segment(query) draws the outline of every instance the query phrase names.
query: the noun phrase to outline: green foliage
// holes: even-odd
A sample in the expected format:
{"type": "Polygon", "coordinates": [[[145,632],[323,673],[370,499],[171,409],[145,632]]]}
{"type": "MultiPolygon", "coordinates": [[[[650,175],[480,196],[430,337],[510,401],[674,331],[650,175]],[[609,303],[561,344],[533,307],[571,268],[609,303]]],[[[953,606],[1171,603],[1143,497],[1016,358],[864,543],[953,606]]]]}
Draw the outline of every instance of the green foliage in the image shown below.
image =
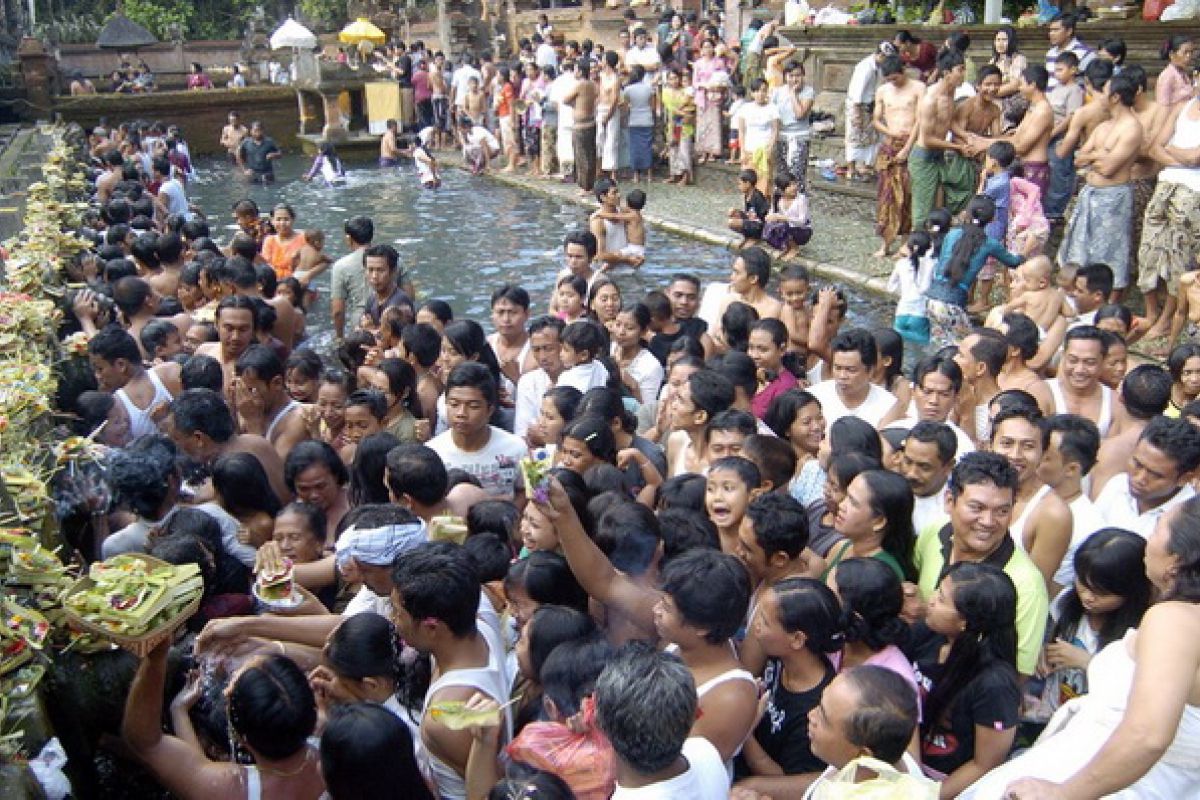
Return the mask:
{"type": "Polygon", "coordinates": [[[316,31],[328,31],[337,29],[347,22],[347,8],[345,0],[298,0],[297,9],[302,20],[316,31]]]}
{"type": "Polygon", "coordinates": [[[126,16],[133,21],[143,26],[162,41],[170,41],[172,37],[171,30],[174,25],[178,31],[186,36],[190,31],[193,18],[196,10],[194,5],[183,0],[125,0],[123,10],[126,16]]]}

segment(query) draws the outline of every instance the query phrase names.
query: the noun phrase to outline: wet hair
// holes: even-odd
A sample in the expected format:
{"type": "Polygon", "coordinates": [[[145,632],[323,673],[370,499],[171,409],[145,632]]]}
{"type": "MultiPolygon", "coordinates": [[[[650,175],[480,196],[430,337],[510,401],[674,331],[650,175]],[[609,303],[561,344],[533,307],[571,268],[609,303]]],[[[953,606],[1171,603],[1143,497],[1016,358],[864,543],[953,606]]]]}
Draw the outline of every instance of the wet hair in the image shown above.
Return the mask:
{"type": "Polygon", "coordinates": [[[909,632],[908,626],[900,617],[904,601],[903,591],[900,578],[888,564],[875,558],[849,558],[840,562],[832,571],[843,609],[845,634],[847,642],[864,642],[874,653],[890,645],[902,646],[907,640],[909,632]]]}
{"type": "MultiPolygon", "coordinates": [[[[560,716],[565,719],[578,713],[586,696],[590,694],[607,661],[613,656],[614,648],[602,637],[590,635],[570,639],[557,645],[542,660],[538,675],[544,697],[552,701],[560,716]]],[[[544,796],[539,792],[536,796],[540,799],[544,796]]],[[[543,611],[539,609],[535,616],[543,611]]]]}
{"type": "Polygon", "coordinates": [[[380,392],[373,389],[360,389],[351,393],[347,399],[345,406],[347,410],[354,407],[365,407],[368,411],[381,424],[386,417],[387,409],[386,397],[380,392]]]}
{"type": "Polygon", "coordinates": [[[758,371],[753,359],[746,353],[740,350],[731,350],[709,360],[706,366],[727,378],[736,389],[741,388],[749,399],[758,391],[758,371]]]}
{"type": "Polygon", "coordinates": [[[846,642],[844,630],[842,609],[833,591],[822,582],[814,579],[802,577],[789,577],[778,581],[770,586],[778,601],[778,614],[784,629],[790,633],[801,632],[805,634],[805,647],[814,654],[823,658],[842,649],[846,642]]]}
{"type": "Polygon", "coordinates": [[[513,552],[506,538],[502,539],[500,535],[489,531],[468,536],[464,541],[462,547],[469,554],[476,569],[476,575],[481,584],[502,581],[507,574],[513,556],[513,552]]]}
{"type": "Polygon", "coordinates": [[[663,483],[658,492],[657,505],[661,514],[671,510],[696,511],[703,512],[706,487],[706,477],[695,473],[686,473],[667,478],[663,483]]]}
{"type": "Polygon", "coordinates": [[[706,550],[696,550],[679,555],[663,568],[661,586],[664,593],[671,597],[685,623],[704,631],[704,640],[711,644],[719,644],[730,639],[744,623],[752,589],[749,574],[743,564],[733,556],[706,550]]]}
{"type": "MultiPolygon", "coordinates": [[[[617,420],[623,431],[631,434],[635,433],[637,425],[636,417],[628,411],[617,392],[605,387],[595,387],[580,396],[580,401],[577,408],[579,415],[592,414],[610,421],[617,420]]],[[[563,419],[570,419],[565,415],[563,419]]]]}
{"type": "Polygon", "coordinates": [[[1121,398],[1126,409],[1134,419],[1149,420],[1163,413],[1170,402],[1172,383],[1172,377],[1167,371],[1158,366],[1150,364],[1142,364],[1129,371],[1123,378],[1120,388],[1121,398]]]}
{"type": "Polygon", "coordinates": [[[581,410],[581,403],[584,396],[577,388],[569,386],[557,386],[547,390],[543,395],[543,399],[549,398],[557,411],[564,421],[570,423],[581,410]]]}
{"type": "Polygon", "coordinates": [[[563,240],[564,249],[570,245],[576,245],[581,246],[585,249],[589,261],[595,258],[598,248],[598,243],[596,237],[589,230],[583,229],[577,229],[567,233],[563,240]]]}
{"type": "Polygon", "coordinates": [[[324,441],[316,440],[306,440],[296,445],[287,455],[284,462],[284,477],[285,483],[290,492],[295,493],[295,482],[299,475],[314,465],[324,465],[334,478],[338,486],[345,486],[349,480],[349,474],[346,467],[334,449],[324,441]]]}
{"type": "Polygon", "coordinates": [[[257,512],[263,512],[273,517],[280,511],[281,503],[271,486],[266,472],[258,458],[250,453],[227,453],[218,458],[212,468],[213,487],[221,499],[221,505],[235,517],[257,512]]]}
{"type": "Polygon", "coordinates": [[[885,387],[890,388],[895,380],[903,375],[903,366],[904,344],[903,340],[897,332],[890,328],[876,328],[871,333],[880,359],[886,358],[890,359],[884,378],[885,387]]]}
{"type": "MultiPolygon", "coordinates": [[[[1117,595],[1124,601],[1120,607],[1106,614],[1098,635],[1098,650],[1122,637],[1127,630],[1140,627],[1141,618],[1149,606],[1153,593],[1153,587],[1143,569],[1133,567],[1143,562],[1147,540],[1127,530],[1109,527],[1097,531],[1080,544],[1074,555],[1073,562],[1077,583],[1097,593],[1117,595]]],[[[1062,597],[1059,617],[1053,626],[1051,641],[1060,637],[1069,640],[1074,637],[1077,626],[1086,612],[1073,584],[1062,597]]]]}
{"type": "Polygon", "coordinates": [[[1036,87],[1041,92],[1045,92],[1049,84],[1049,73],[1044,65],[1038,64],[1031,64],[1022,71],[1022,76],[1026,82],[1036,87]]]}
{"type": "Polygon", "coordinates": [[[848,741],[862,749],[869,749],[873,757],[892,764],[902,758],[911,740],[919,719],[919,706],[918,697],[911,684],[896,671],[879,665],[864,664],[841,673],[857,692],[859,697],[858,707],[846,719],[844,734],[848,741]]]}
{"type": "Polygon", "coordinates": [[[771,492],[754,498],[747,507],[746,516],[753,528],[755,539],[769,559],[775,552],[782,552],[790,559],[796,559],[808,544],[809,538],[808,515],[803,506],[794,497],[776,492],[771,492]]]}
{"type": "Polygon", "coordinates": [[[176,431],[188,435],[197,432],[201,432],[217,443],[222,443],[230,440],[235,432],[233,417],[223,397],[217,392],[209,389],[199,388],[186,390],[171,403],[172,418],[176,431]]]}
{"type": "Polygon", "coordinates": [[[313,731],[317,721],[316,701],[305,674],[291,659],[280,655],[254,657],[239,671],[226,693],[230,729],[237,732],[255,753],[272,760],[284,759],[300,751],[313,731]]]}
{"type": "Polygon", "coordinates": [[[166,346],[172,334],[178,335],[178,330],[171,321],[163,319],[155,319],[148,322],[142,329],[139,335],[139,340],[147,356],[153,358],[158,348],[166,346]]]}
{"type": "Polygon", "coordinates": [[[393,567],[394,595],[400,598],[405,611],[416,620],[435,619],[444,623],[454,637],[467,637],[476,631],[475,615],[479,604],[481,589],[471,557],[458,546],[447,542],[425,542],[408,551],[404,558],[397,560],[393,567]]]}
{"type": "Polygon", "coordinates": [[[1079,268],[1076,272],[1076,281],[1080,277],[1084,278],[1086,290],[1089,294],[1100,294],[1106,298],[1111,295],[1114,287],[1114,277],[1112,269],[1108,265],[1100,263],[1093,263],[1079,268]]]}
{"type": "MultiPolygon", "coordinates": [[[[1099,58],[1094,58],[1087,66],[1084,71],[1085,80],[1097,91],[1101,91],[1114,75],[1114,62],[1099,58]]],[[[1126,76],[1132,79],[1136,89],[1137,81],[1131,76],[1126,76]]]]}
{"type": "Polygon", "coordinates": [[[540,683],[540,677],[543,665],[551,653],[560,645],[566,642],[582,640],[597,634],[596,624],[586,612],[573,608],[549,604],[545,604],[536,609],[521,634],[528,637],[529,657],[532,674],[525,677],[540,683]]]}
{"type": "Polygon", "coordinates": [[[757,465],[764,483],[769,482],[772,488],[776,490],[786,489],[795,474],[797,459],[795,452],[788,442],[775,436],[754,433],[743,439],[742,454],[757,465]]]}
{"type": "Polygon", "coordinates": [[[349,497],[351,506],[391,502],[384,478],[387,455],[393,449],[401,444],[400,440],[392,434],[385,431],[381,431],[367,436],[359,443],[349,470],[349,497]]]}
{"type": "MultiPolygon", "coordinates": [[[[1112,63],[1119,65],[1124,65],[1127,53],[1127,47],[1123,39],[1112,37],[1101,41],[1097,49],[1112,56],[1112,63]]],[[[1092,63],[1098,61],[1102,61],[1102,59],[1094,59],[1092,63]]]]}
{"type": "Polygon", "coordinates": [[[759,288],[765,290],[769,284],[771,267],[771,258],[761,247],[752,246],[743,250],[739,255],[743,262],[748,277],[753,278],[756,282],[759,288]]]}
{"type": "Polygon", "coordinates": [[[717,413],[708,423],[705,429],[705,440],[710,439],[712,432],[730,432],[740,434],[744,437],[751,435],[757,430],[757,420],[748,412],[733,408],[717,413]]]}
{"type": "Polygon", "coordinates": [[[428,369],[436,365],[440,353],[442,335],[432,326],[425,323],[413,323],[404,327],[400,335],[400,340],[409,354],[423,368],[428,369]]]}
{"type": "Polygon", "coordinates": [[[499,364],[482,328],[477,321],[469,319],[459,319],[446,324],[442,337],[460,354],[470,362],[476,362],[485,366],[495,381],[499,383],[501,374],[499,364]]]}
{"type": "Polygon", "coordinates": [[[137,342],[130,333],[118,325],[113,324],[105,327],[95,334],[88,343],[88,353],[114,365],[118,359],[124,359],[132,366],[138,366],[142,364],[142,355],[137,342]]]}
{"type": "Polygon", "coordinates": [[[265,383],[270,383],[274,378],[284,378],[284,365],[274,350],[265,345],[255,343],[248,346],[238,358],[235,365],[235,374],[239,377],[251,372],[257,378],[265,383]]]}
{"type": "Polygon", "coordinates": [[[1200,465],[1200,430],[1184,419],[1159,416],[1150,421],[1139,438],[1139,442],[1145,442],[1165,455],[1174,462],[1179,476],[1195,471],[1200,465]]]}
{"type": "Polygon", "coordinates": [[[1008,343],[1003,334],[989,328],[979,328],[971,331],[978,339],[969,350],[970,356],[984,365],[989,375],[994,378],[1000,374],[1007,359],[1007,351],[1008,343]]]}
{"type": "Polygon", "coordinates": [[[876,365],[878,358],[878,350],[871,332],[862,328],[853,328],[840,331],[835,335],[830,344],[831,359],[839,352],[855,352],[859,354],[866,369],[870,370],[876,365]]]}
{"type": "Polygon", "coordinates": [[[832,453],[861,453],[877,461],[882,461],[883,449],[877,430],[863,419],[852,416],[838,418],[829,428],[828,437],[832,453]]]}
{"type": "Polygon", "coordinates": [[[407,726],[394,714],[384,707],[369,703],[356,703],[333,707],[319,740],[321,774],[331,800],[350,800],[354,798],[369,797],[384,800],[433,800],[414,755],[412,736],[407,726]]]}
{"type": "Polygon", "coordinates": [[[423,303],[419,310],[426,310],[436,318],[445,326],[452,322],[454,318],[451,306],[447,302],[434,298],[423,303]]]}
{"type": "MultiPolygon", "coordinates": [[[[525,592],[531,600],[540,605],[552,605],[565,606],[586,613],[588,606],[588,595],[576,579],[564,557],[556,553],[548,551],[535,551],[525,558],[512,562],[503,583],[507,593],[518,588],[525,592]]],[[[471,606],[472,615],[475,609],[471,606]]]]}
{"type": "Polygon", "coordinates": [[[592,456],[604,462],[615,463],[616,457],[616,443],[608,420],[596,415],[584,415],[573,420],[564,427],[562,434],[563,439],[570,438],[582,442],[592,456]]]}
{"type": "Polygon", "coordinates": [[[424,444],[400,444],[389,451],[386,458],[387,468],[385,478],[391,494],[398,499],[407,494],[423,506],[432,506],[444,500],[449,490],[448,474],[444,463],[435,451],[424,444]]]}
{"type": "Polygon", "coordinates": [[[1200,343],[1192,342],[1185,342],[1172,349],[1167,360],[1167,367],[1173,381],[1178,382],[1182,380],[1182,373],[1188,361],[1193,358],[1200,358],[1200,343]]]}

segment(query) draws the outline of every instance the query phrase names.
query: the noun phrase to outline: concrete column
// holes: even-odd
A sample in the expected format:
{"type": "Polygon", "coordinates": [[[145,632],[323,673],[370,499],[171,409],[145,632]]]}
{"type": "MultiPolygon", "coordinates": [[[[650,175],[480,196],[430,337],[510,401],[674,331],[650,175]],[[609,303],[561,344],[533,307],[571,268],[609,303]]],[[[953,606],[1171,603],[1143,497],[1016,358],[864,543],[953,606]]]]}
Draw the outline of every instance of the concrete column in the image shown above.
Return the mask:
{"type": "Polygon", "coordinates": [[[338,100],[339,92],[328,93],[322,92],[321,96],[323,103],[323,107],[325,122],[322,132],[323,138],[331,142],[340,142],[348,139],[349,134],[342,122],[342,115],[338,100]]]}

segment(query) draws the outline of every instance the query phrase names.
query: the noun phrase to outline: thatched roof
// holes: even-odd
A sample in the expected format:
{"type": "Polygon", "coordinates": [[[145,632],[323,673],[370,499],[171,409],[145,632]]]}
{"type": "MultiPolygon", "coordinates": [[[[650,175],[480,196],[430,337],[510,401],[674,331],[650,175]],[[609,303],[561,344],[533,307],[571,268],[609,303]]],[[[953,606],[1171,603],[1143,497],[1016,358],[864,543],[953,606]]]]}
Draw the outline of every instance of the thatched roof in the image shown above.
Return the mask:
{"type": "Polygon", "coordinates": [[[109,20],[105,25],[98,38],[96,43],[99,48],[117,50],[133,50],[158,43],[157,38],[145,28],[131,20],[118,11],[109,20]]]}

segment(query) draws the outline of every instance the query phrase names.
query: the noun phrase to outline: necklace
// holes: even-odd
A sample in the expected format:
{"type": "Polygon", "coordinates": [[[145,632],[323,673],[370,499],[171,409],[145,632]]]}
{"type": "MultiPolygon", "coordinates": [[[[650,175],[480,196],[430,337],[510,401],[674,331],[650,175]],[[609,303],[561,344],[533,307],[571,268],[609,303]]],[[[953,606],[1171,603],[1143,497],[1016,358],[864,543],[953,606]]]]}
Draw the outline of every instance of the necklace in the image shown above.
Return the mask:
{"type": "Polygon", "coordinates": [[[282,770],[261,765],[258,766],[259,771],[263,773],[278,777],[287,778],[293,777],[297,775],[305,769],[312,757],[313,752],[311,747],[306,746],[304,757],[299,765],[295,768],[291,770],[282,770]]]}

